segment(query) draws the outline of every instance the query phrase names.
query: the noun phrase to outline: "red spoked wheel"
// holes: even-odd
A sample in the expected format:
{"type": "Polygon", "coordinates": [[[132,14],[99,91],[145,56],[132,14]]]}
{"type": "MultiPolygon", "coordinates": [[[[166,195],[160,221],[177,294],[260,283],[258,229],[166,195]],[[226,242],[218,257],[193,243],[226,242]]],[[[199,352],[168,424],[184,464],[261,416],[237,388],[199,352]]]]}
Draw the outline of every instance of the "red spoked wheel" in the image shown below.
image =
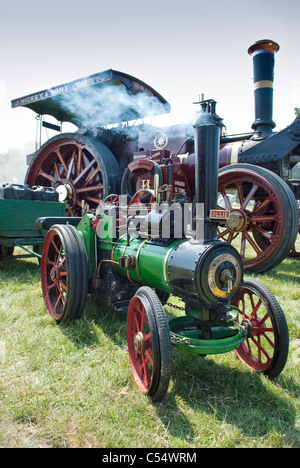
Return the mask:
{"type": "Polygon", "coordinates": [[[114,194],[109,194],[104,200],[104,204],[106,205],[110,205],[119,206],[119,201],[120,203],[119,196],[120,195],[114,194]]]}
{"type": "Polygon", "coordinates": [[[219,196],[218,201],[218,208],[230,211],[229,219],[225,222],[219,224],[218,231],[218,238],[234,245],[239,251],[245,263],[245,271],[259,273],[275,267],[288,255],[294,244],[298,233],[299,219],[297,205],[293,194],[287,184],[275,174],[264,168],[247,164],[237,164],[220,169],[218,185],[219,196]]]}
{"type": "Polygon", "coordinates": [[[48,232],[45,238],[42,255],[41,264],[41,279],[43,295],[47,311],[51,315],[55,318],[57,322],[65,322],[70,319],[80,318],[84,309],[88,288],[88,268],[84,246],[78,231],[72,226],[54,225],[48,232]]]}
{"type": "Polygon", "coordinates": [[[104,144],[90,137],[78,134],[67,133],[56,136],[45,143],[35,155],[28,169],[25,179],[25,183],[31,186],[38,185],[55,187],[59,194],[60,201],[66,201],[67,216],[81,216],[84,200],[92,208],[96,208],[101,200],[105,198],[109,193],[118,192],[121,176],[118,164],[113,154],[104,144]]]}
{"type": "Polygon", "coordinates": [[[137,212],[142,210],[144,215],[145,214],[147,213],[151,210],[151,206],[154,201],[154,191],[149,189],[141,189],[136,192],[133,196],[129,204],[128,213],[129,216],[131,216],[137,212]]]}
{"type": "Polygon", "coordinates": [[[232,305],[238,308],[238,314],[236,320],[247,329],[247,339],[236,349],[236,353],[240,360],[250,369],[264,374],[271,378],[278,376],[285,366],[288,354],[289,342],[289,338],[288,329],[285,317],[281,308],[274,296],[263,284],[256,280],[246,279],[241,289],[230,305],[232,305]]]}
{"type": "Polygon", "coordinates": [[[128,347],[130,362],[134,377],[139,389],[144,393],[150,395],[154,401],[161,401],[165,396],[167,392],[171,373],[171,345],[169,325],[163,308],[157,296],[153,290],[146,286],[142,286],[131,300],[128,311],[127,332],[128,347]]]}

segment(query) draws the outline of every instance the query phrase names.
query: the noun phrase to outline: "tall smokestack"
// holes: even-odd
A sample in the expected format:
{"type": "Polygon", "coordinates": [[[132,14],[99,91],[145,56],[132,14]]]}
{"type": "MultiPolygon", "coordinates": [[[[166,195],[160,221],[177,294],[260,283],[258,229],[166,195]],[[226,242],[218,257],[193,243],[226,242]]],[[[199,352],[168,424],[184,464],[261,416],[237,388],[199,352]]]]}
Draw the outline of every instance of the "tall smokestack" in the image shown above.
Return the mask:
{"type": "Polygon", "coordinates": [[[248,49],[248,53],[253,56],[254,84],[255,114],[255,120],[252,126],[256,133],[259,133],[259,137],[264,138],[272,134],[272,130],[276,125],[273,119],[273,88],[275,53],[279,50],[279,46],[275,41],[264,39],[256,42],[248,49]]]}
{"type": "Polygon", "coordinates": [[[210,217],[210,209],[216,209],[217,205],[219,154],[221,123],[220,117],[216,115],[216,103],[213,99],[200,102],[202,111],[194,124],[195,156],[195,188],[196,202],[204,205],[204,242],[209,242],[217,239],[217,228],[215,223],[211,222],[210,217]]]}

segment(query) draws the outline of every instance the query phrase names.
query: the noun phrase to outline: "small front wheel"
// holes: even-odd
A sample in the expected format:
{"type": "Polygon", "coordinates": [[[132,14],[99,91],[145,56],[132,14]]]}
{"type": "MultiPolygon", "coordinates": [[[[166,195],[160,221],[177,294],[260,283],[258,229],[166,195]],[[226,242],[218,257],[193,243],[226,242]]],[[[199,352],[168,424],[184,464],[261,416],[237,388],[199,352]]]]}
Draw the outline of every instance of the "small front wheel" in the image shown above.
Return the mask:
{"type": "Polygon", "coordinates": [[[274,295],[263,284],[256,280],[250,279],[245,279],[244,283],[238,294],[230,304],[238,308],[237,322],[246,327],[248,334],[247,339],[236,349],[236,353],[239,359],[249,368],[254,371],[260,372],[271,378],[278,376],[282,371],[286,363],[288,354],[289,342],[288,328],[284,314],[274,295]]]}
{"type": "Polygon", "coordinates": [[[144,286],[137,291],[135,296],[131,299],[128,311],[127,332],[128,347],[131,366],[135,380],[139,388],[142,392],[151,396],[154,401],[161,401],[165,396],[167,392],[171,375],[171,343],[169,325],[163,307],[156,294],[151,288],[144,286]]]}

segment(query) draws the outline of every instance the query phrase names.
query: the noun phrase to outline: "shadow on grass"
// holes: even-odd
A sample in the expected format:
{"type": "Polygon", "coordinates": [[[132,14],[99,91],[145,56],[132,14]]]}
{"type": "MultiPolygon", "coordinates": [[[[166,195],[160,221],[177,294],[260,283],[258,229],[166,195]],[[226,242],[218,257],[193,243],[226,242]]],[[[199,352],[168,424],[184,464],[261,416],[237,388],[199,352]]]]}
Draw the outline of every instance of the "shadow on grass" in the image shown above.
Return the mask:
{"type": "MultiPolygon", "coordinates": [[[[279,377],[274,386],[268,384],[264,378],[247,370],[230,364],[231,358],[204,358],[184,354],[173,348],[173,369],[170,389],[165,399],[160,403],[152,404],[155,411],[169,433],[176,437],[180,437],[192,444],[194,439],[198,445],[204,430],[208,434],[205,440],[216,438],[229,425],[234,426],[240,434],[248,438],[262,438],[272,431],[283,437],[285,433],[291,443],[299,447],[299,430],[293,429],[297,415],[289,396],[294,392],[296,399],[299,392],[296,381],[279,377]],[[201,421],[201,427],[196,427],[191,412],[197,413],[197,420],[201,421]],[[287,387],[290,394],[285,393],[287,387]]],[[[58,326],[62,331],[77,347],[101,345],[99,335],[103,335],[121,348],[126,347],[126,312],[121,312],[97,306],[89,295],[83,317],[79,320],[58,326]]],[[[37,260],[10,259],[2,262],[0,266],[1,281],[31,282],[33,277],[39,279],[40,269],[37,260]]],[[[291,267],[289,263],[280,265],[275,269],[267,274],[271,277],[286,282],[287,276],[292,275],[291,267]]],[[[168,319],[172,318],[172,314],[168,311],[168,319]]]]}
{"type": "MultiPolygon", "coordinates": [[[[160,403],[153,403],[149,400],[166,429],[172,436],[182,438],[192,445],[194,439],[199,445],[199,438],[203,432],[203,427],[197,428],[191,421],[195,418],[188,416],[192,412],[196,413],[206,428],[208,436],[205,440],[217,437],[223,424],[235,427],[240,435],[249,438],[262,438],[272,431],[282,437],[286,436],[291,444],[298,445],[300,432],[293,428],[297,416],[294,406],[278,387],[289,388],[289,393],[296,395],[299,390],[296,382],[284,380],[281,376],[275,380],[276,386],[269,385],[265,377],[251,372],[245,368],[240,369],[231,364],[232,358],[226,359],[211,357],[204,358],[197,355],[187,355],[173,348],[172,368],[173,368],[169,392],[164,400],[160,403]]],[[[60,326],[64,334],[78,346],[89,346],[100,345],[98,334],[94,331],[98,329],[117,346],[127,349],[126,340],[126,313],[108,309],[100,308],[94,304],[90,296],[85,311],[81,320],[60,326]]],[[[169,320],[172,314],[168,311],[169,320]]]]}
{"type": "Polygon", "coordinates": [[[116,345],[122,347],[126,344],[127,312],[114,310],[107,307],[100,306],[94,303],[91,295],[89,295],[87,299],[86,305],[81,319],[61,324],[59,326],[63,333],[78,347],[87,346],[101,345],[100,338],[102,334],[107,337],[116,345]]]}
{"type": "Polygon", "coordinates": [[[300,258],[298,259],[287,259],[278,265],[273,269],[266,272],[258,275],[246,273],[246,275],[255,279],[262,281],[265,275],[269,278],[283,282],[292,281],[300,285],[300,258]]]}
{"type": "MultiPolygon", "coordinates": [[[[185,355],[177,350],[173,350],[173,358],[172,387],[164,401],[160,404],[155,405],[157,414],[173,436],[182,436],[182,428],[177,422],[186,418],[179,409],[177,401],[181,399],[181,405],[193,411],[202,413],[203,425],[207,434],[206,441],[210,438],[214,439],[218,431],[216,427],[224,426],[224,433],[226,433],[226,425],[235,426],[244,437],[251,438],[262,438],[272,432],[287,438],[293,446],[299,446],[300,440],[300,431],[294,427],[297,422],[297,415],[295,407],[283,393],[279,395],[278,386],[284,388],[294,388],[294,393],[299,395],[299,388],[293,379],[289,380],[279,377],[275,380],[276,386],[269,385],[266,378],[245,368],[239,369],[234,367],[227,363],[218,362],[219,358],[185,355]]],[[[186,439],[190,441],[194,439],[199,440],[199,434],[203,433],[203,427],[195,428],[187,427],[186,439]]],[[[218,445],[218,441],[214,442],[218,445]]]]}
{"type": "Polygon", "coordinates": [[[30,281],[31,283],[33,276],[36,280],[40,278],[40,267],[38,261],[35,257],[30,257],[30,259],[19,259],[12,257],[9,259],[5,259],[0,261],[0,282],[13,281],[22,284],[30,281]]]}

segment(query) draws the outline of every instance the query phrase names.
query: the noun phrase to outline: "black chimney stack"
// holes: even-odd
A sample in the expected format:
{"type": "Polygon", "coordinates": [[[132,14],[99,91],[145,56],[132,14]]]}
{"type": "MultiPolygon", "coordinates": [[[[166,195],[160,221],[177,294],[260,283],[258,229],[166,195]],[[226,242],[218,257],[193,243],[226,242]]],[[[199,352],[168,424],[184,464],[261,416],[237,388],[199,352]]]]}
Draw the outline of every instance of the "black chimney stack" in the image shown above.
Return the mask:
{"type": "Polygon", "coordinates": [[[213,100],[206,100],[200,102],[202,109],[194,125],[195,155],[195,188],[196,202],[204,207],[204,243],[210,242],[217,239],[217,224],[210,221],[210,210],[216,209],[217,205],[218,179],[219,155],[220,135],[222,120],[216,113],[216,102],[213,100]]]}
{"type": "Polygon", "coordinates": [[[275,53],[279,50],[279,46],[275,41],[264,39],[256,42],[248,49],[248,53],[253,56],[254,84],[255,112],[255,120],[252,127],[260,138],[265,138],[271,134],[272,134],[272,130],[276,125],[272,118],[273,110],[273,88],[275,53]]]}

